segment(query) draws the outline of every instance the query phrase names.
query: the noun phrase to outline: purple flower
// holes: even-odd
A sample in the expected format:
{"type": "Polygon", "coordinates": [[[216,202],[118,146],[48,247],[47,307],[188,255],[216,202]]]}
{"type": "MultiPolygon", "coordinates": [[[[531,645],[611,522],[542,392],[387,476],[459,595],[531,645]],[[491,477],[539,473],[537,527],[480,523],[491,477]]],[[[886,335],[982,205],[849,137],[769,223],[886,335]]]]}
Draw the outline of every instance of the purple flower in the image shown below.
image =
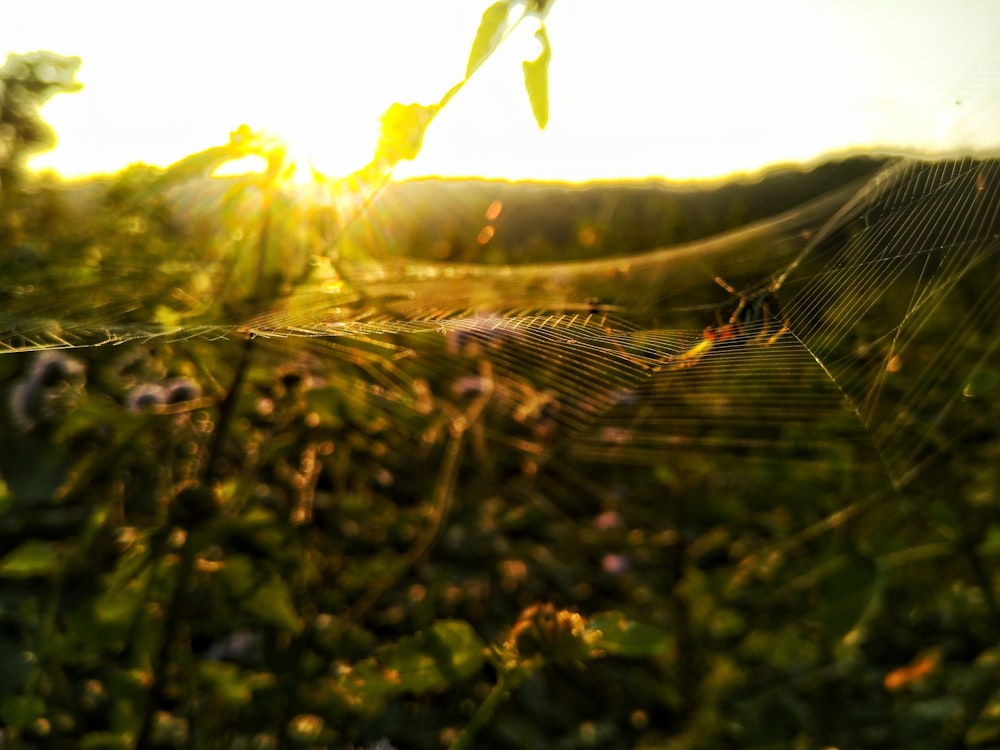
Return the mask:
{"type": "Polygon", "coordinates": [[[143,383],[129,390],[126,396],[126,406],[129,411],[136,412],[141,412],[155,406],[163,405],[166,401],[166,391],[161,385],[153,383],[143,383]]]}

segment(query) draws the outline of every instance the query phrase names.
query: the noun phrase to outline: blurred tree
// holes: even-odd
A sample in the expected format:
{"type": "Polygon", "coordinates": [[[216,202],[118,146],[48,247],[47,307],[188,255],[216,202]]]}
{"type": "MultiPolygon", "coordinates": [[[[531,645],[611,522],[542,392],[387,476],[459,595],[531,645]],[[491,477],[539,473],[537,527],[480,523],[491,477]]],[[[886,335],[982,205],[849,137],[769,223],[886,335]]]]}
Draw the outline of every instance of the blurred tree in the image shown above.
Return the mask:
{"type": "Polygon", "coordinates": [[[55,144],[55,134],[42,119],[39,110],[55,93],[78,91],[83,86],[74,80],[81,61],[79,57],[66,57],[43,51],[38,51],[27,54],[9,54],[0,70],[0,246],[9,247],[17,242],[18,215],[17,210],[19,186],[26,158],[33,153],[50,148],[55,144]]]}

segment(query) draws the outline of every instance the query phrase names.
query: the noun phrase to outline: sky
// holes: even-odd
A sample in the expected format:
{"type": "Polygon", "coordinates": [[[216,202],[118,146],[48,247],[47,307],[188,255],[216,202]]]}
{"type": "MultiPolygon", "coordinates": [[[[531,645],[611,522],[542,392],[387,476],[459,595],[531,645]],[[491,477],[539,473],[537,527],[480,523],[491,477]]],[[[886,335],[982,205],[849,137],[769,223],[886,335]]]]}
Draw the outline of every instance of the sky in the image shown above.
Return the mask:
{"type": "MultiPolygon", "coordinates": [[[[539,132],[525,94],[521,62],[539,51],[530,26],[520,28],[431,124],[419,158],[396,169],[399,178],[433,175],[557,180],[710,178],[864,149],[922,154],[1000,153],[1000,3],[995,0],[677,0],[556,0],[546,22],[552,49],[549,124],[539,132]]],[[[161,166],[226,140],[241,123],[286,139],[293,154],[331,176],[346,175],[372,158],[380,115],[392,102],[434,103],[464,75],[470,47],[488,0],[268,0],[177,0],[158,4],[128,0],[39,0],[6,6],[0,26],[0,55],[41,49],[82,58],[79,93],[55,96],[42,112],[60,139],[56,148],[33,159],[33,169],[54,169],[68,177],[111,172],[138,161],[161,166]]]]}

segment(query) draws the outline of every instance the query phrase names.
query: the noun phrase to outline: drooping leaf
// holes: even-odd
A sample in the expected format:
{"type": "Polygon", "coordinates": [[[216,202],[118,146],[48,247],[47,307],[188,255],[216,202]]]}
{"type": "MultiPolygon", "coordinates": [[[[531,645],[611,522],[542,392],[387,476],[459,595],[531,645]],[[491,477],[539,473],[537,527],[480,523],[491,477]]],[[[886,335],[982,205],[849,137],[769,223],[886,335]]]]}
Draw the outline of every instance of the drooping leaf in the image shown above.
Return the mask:
{"type": "Polygon", "coordinates": [[[549,113],[548,80],[548,69],[551,58],[551,49],[544,23],[534,35],[542,45],[542,51],[535,60],[526,61],[522,63],[526,88],[534,116],[540,129],[544,129],[547,124],[549,113]]]}
{"type": "Polygon", "coordinates": [[[0,562],[0,576],[11,578],[28,578],[50,574],[55,570],[59,562],[59,555],[53,543],[36,540],[32,540],[24,543],[8,554],[0,562]]]}
{"type": "Polygon", "coordinates": [[[594,648],[603,650],[607,655],[634,658],[654,656],[670,653],[674,647],[674,640],[669,632],[659,627],[630,620],[620,612],[609,611],[595,614],[588,618],[588,630],[600,631],[601,635],[592,644],[594,648]]]}
{"type": "Polygon", "coordinates": [[[401,160],[412,160],[418,155],[421,149],[425,131],[439,109],[439,105],[422,105],[414,103],[406,105],[394,102],[383,115],[381,121],[381,134],[375,157],[391,165],[395,164],[401,160]]]}
{"type": "Polygon", "coordinates": [[[473,44],[467,66],[466,77],[470,76],[495,50],[501,39],[506,28],[506,21],[509,14],[509,2],[501,1],[493,4],[484,12],[473,44]]]}

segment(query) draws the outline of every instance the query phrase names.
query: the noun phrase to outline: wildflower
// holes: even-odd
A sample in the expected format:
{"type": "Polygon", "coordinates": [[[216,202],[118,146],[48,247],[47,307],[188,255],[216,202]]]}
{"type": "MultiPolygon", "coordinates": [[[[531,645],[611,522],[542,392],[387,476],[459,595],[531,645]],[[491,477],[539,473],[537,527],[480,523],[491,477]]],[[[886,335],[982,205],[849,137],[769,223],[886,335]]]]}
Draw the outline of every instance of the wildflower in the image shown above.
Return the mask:
{"type": "Polygon", "coordinates": [[[43,352],[22,380],[15,385],[10,396],[10,410],[16,424],[27,432],[40,424],[51,425],[57,422],[76,407],[84,395],[86,382],[85,367],[81,362],[58,351],[43,352]]]}
{"type": "Polygon", "coordinates": [[[126,406],[130,412],[141,412],[155,406],[163,405],[166,401],[166,394],[165,390],[161,385],[153,383],[143,383],[129,390],[126,396],[126,406]]]}
{"type": "Polygon", "coordinates": [[[175,378],[164,385],[166,394],[165,398],[166,404],[174,404],[194,400],[201,397],[202,393],[201,387],[195,382],[187,378],[175,378]]]}

